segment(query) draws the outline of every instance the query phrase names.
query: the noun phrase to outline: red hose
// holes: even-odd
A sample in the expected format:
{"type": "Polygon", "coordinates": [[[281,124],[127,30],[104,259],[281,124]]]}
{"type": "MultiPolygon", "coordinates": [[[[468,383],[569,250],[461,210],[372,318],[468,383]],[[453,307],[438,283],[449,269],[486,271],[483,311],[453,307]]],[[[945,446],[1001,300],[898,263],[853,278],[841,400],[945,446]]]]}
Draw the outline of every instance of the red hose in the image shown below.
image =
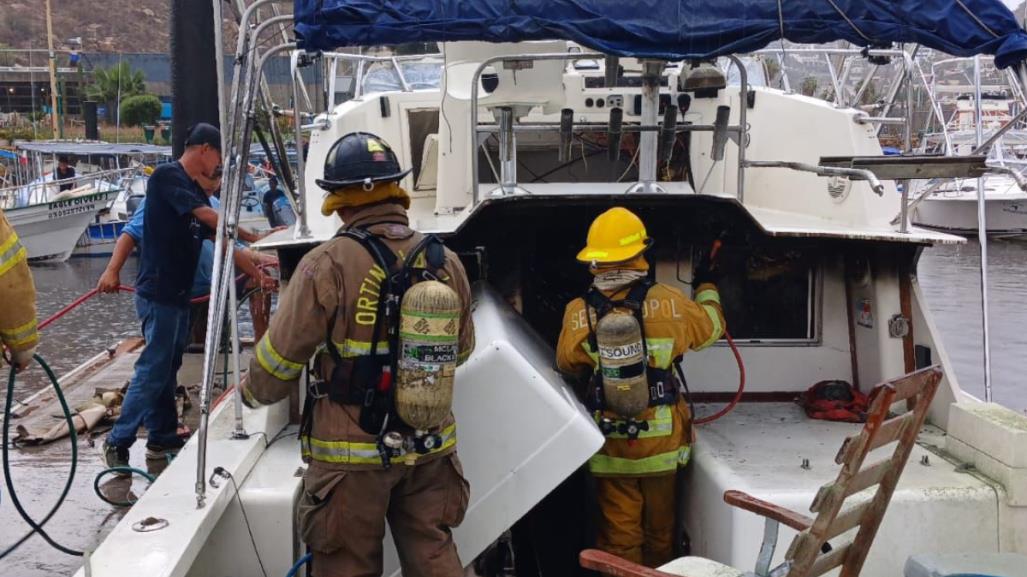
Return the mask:
{"type": "Polygon", "coordinates": [[[735,358],[739,371],[739,385],[736,393],[733,399],[723,408],[712,415],[695,420],[692,424],[700,425],[712,422],[724,416],[733,410],[741,400],[745,388],[746,376],[744,363],[738,349],[729,333],[725,332],[724,334],[735,358]]]}
{"type": "MultiPolygon", "coordinates": [[[[84,303],[96,295],[100,292],[98,288],[93,288],[70,303],[37,325],[37,330],[42,330],[71,311],[84,303]]],[[[209,293],[189,300],[190,304],[199,304],[209,301],[210,297],[209,293]]],[[[117,292],[135,292],[135,288],[125,285],[118,285],[117,292]]],[[[274,265],[258,265],[259,269],[274,268],[274,265]]],[[[241,274],[235,279],[237,283],[247,275],[241,274]]]]}
{"type": "MultiPolygon", "coordinates": [[[[738,349],[729,333],[725,330],[724,335],[728,343],[735,358],[739,372],[739,386],[733,399],[723,408],[719,411],[709,416],[694,420],[692,424],[700,425],[712,422],[726,415],[734,409],[741,400],[745,388],[746,376],[744,363],[738,349]]],[[[718,239],[713,242],[710,253],[710,260],[715,261],[718,253],[722,245],[722,241],[718,239]]]]}
{"type": "Polygon", "coordinates": [[[98,289],[94,288],[76,299],[76,300],[62,308],[50,317],[38,324],[37,329],[41,330],[53,322],[57,320],[98,293],[98,289]]]}

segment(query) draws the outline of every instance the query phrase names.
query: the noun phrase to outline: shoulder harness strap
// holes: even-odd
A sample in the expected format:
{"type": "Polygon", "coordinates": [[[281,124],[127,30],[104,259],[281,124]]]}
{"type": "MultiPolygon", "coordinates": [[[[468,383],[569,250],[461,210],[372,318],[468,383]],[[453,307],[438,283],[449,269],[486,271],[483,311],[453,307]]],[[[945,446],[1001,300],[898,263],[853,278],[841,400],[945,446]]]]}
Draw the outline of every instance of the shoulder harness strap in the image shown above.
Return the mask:
{"type": "MultiPolygon", "coordinates": [[[[362,228],[348,228],[337,233],[335,237],[348,237],[358,242],[368,251],[374,262],[385,272],[385,290],[380,290],[370,348],[370,356],[376,356],[382,325],[382,319],[389,315],[389,297],[395,293],[394,280],[392,271],[398,258],[381,239],[362,228]]],[[[328,337],[328,349],[335,358],[338,354],[331,342],[331,326],[328,337]]]]}
{"type": "Polygon", "coordinates": [[[593,326],[589,306],[596,311],[596,320],[600,319],[615,308],[621,307],[631,310],[636,317],[641,330],[644,355],[648,358],[647,344],[645,340],[644,305],[647,294],[656,282],[648,276],[633,284],[624,298],[616,300],[609,298],[593,286],[589,290],[585,297],[586,309],[586,318],[589,328],[589,345],[594,352],[598,352],[598,348],[595,330],[593,326]]]}

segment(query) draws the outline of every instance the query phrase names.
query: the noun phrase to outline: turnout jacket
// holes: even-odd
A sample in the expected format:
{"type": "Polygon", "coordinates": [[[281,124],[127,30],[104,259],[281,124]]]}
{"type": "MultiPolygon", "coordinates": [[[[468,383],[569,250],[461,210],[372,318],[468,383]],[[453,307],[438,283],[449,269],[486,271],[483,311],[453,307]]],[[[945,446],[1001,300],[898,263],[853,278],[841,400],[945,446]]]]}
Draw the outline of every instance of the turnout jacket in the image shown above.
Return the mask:
{"type": "MultiPolygon", "coordinates": [[[[659,369],[673,369],[673,362],[690,350],[700,350],[713,344],[723,335],[725,322],[716,286],[710,283],[699,285],[693,301],[676,288],[657,282],[650,289],[643,304],[644,334],[649,355],[648,366],[659,369]]],[[[615,433],[608,435],[604,446],[589,462],[591,473],[601,476],[649,476],[667,474],[686,464],[690,456],[691,432],[691,418],[686,400],[679,396],[675,404],[651,406],[637,419],[648,421],[650,430],[642,432],[636,440],[628,440],[625,434],[615,433]]],[[[591,315],[591,326],[595,327],[598,321],[595,310],[586,306],[585,298],[578,298],[567,304],[557,348],[557,366],[560,372],[577,378],[590,377],[597,367],[597,353],[591,350],[589,340],[590,326],[587,314],[591,315]]],[[[613,300],[620,300],[628,296],[629,286],[616,291],[603,293],[613,300]]],[[[607,417],[616,421],[620,419],[614,412],[596,412],[595,418],[607,417]]]]}
{"type": "MultiPolygon", "coordinates": [[[[273,403],[288,396],[290,390],[297,386],[304,366],[317,353],[315,372],[327,381],[335,364],[323,346],[334,346],[343,359],[369,354],[384,274],[364,245],[352,238],[337,237],[315,248],[305,255],[279,298],[278,309],[271,319],[268,330],[257,344],[244,394],[263,404],[273,403]]],[[[382,468],[375,437],[359,427],[360,405],[342,405],[323,397],[314,401],[311,432],[300,439],[305,459],[325,468],[340,470],[373,470],[382,468]]],[[[395,202],[369,206],[358,213],[346,227],[361,227],[379,237],[401,260],[424,236],[409,228],[405,210],[395,202]]],[[[462,302],[458,362],[464,362],[474,347],[474,331],[470,308],[470,289],[465,271],[456,254],[446,248],[446,258],[440,280],[456,291],[462,302]]],[[[424,455],[410,453],[393,460],[394,465],[422,463],[452,452],[456,442],[455,422],[451,413],[438,431],[443,439],[442,447],[424,455]]],[[[377,345],[378,354],[389,353],[384,321],[377,345]]],[[[423,266],[423,251],[414,266],[423,266]]]]}
{"type": "Polygon", "coordinates": [[[21,357],[31,353],[38,343],[36,308],[36,295],[33,279],[27,263],[27,252],[1,210],[0,213],[0,300],[3,304],[0,308],[0,341],[15,355],[21,357]]]}

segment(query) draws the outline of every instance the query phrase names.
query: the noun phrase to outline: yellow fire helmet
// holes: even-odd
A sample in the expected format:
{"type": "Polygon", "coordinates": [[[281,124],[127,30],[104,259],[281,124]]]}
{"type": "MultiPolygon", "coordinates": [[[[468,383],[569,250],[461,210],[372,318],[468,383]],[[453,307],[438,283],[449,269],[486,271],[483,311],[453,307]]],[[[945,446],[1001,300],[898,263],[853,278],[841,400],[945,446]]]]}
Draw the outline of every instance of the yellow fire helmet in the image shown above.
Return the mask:
{"type": "Polygon", "coordinates": [[[577,260],[584,263],[615,264],[631,260],[646,250],[652,243],[640,218],[632,212],[622,207],[613,207],[596,218],[589,228],[586,247],[578,253],[577,260]]]}

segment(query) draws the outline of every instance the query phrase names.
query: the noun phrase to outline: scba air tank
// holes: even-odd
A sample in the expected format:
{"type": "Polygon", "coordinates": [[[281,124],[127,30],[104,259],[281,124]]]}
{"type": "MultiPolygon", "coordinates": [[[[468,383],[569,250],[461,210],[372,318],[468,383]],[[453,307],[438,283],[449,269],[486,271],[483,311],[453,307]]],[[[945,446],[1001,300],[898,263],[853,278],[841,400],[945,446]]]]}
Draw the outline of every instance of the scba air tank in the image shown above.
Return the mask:
{"type": "Polygon", "coordinates": [[[439,281],[424,281],[413,285],[403,296],[400,314],[400,346],[396,379],[395,404],[398,416],[408,425],[418,430],[429,430],[439,426],[451,411],[454,379],[457,364],[461,303],[458,294],[452,289],[439,281]]]}
{"type": "Polygon", "coordinates": [[[635,315],[627,312],[614,311],[601,318],[596,326],[596,340],[599,352],[599,362],[606,408],[624,418],[634,418],[645,411],[649,404],[649,394],[646,370],[647,361],[643,344],[641,328],[635,315]]]}

